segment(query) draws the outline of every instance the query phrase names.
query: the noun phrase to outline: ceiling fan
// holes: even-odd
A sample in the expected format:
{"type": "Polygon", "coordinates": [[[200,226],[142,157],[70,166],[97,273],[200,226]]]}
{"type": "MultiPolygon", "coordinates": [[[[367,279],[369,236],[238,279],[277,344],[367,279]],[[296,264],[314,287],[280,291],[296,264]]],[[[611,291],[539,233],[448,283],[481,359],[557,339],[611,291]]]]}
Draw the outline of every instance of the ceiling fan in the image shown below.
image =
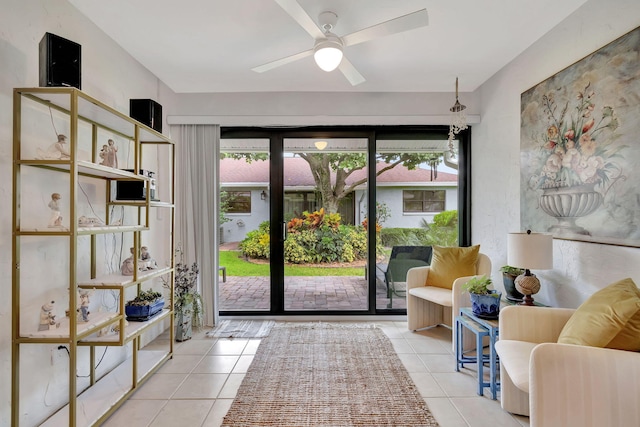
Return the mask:
{"type": "Polygon", "coordinates": [[[299,4],[296,0],[274,0],[306,31],[316,40],[313,48],[276,60],[264,64],[251,69],[256,72],[261,73],[313,55],[319,67],[327,72],[338,68],[353,86],[363,83],[365,79],[349,60],[343,56],[343,48],[366,42],[377,38],[402,32],[428,25],[428,14],[426,8],[369,27],[341,37],[336,36],[332,31],[336,24],[338,18],[337,14],[331,11],[322,12],[318,18],[319,27],[299,4]]]}

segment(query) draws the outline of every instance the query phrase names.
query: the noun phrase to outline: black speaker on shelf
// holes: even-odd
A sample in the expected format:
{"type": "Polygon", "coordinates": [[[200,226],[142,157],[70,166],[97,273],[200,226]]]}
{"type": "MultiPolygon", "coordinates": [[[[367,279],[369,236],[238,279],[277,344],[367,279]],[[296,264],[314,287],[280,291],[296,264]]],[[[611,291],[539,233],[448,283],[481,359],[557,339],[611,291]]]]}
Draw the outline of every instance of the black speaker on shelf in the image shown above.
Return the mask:
{"type": "MultiPolygon", "coordinates": [[[[156,185],[155,172],[139,169],[139,174],[151,179],[147,181],[116,181],[116,200],[145,200],[147,190],[148,188],[150,200],[156,201],[156,185]]],[[[125,171],[134,172],[134,169],[124,169],[125,171]]]]}
{"type": "Polygon", "coordinates": [[[144,124],[161,133],[162,131],[162,106],[158,103],[150,99],[130,99],[130,117],[144,124]]]}
{"type": "Polygon", "coordinates": [[[69,40],[51,33],[45,33],[39,44],[39,83],[41,87],[58,87],[63,86],[81,88],[81,45],[69,40]]]}

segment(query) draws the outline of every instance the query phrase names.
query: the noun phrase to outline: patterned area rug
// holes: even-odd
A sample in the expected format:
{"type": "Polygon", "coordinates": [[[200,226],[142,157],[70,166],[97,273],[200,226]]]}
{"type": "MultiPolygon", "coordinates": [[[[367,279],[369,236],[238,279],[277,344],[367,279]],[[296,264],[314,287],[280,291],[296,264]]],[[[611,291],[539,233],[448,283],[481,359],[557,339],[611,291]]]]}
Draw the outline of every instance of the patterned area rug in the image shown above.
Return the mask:
{"type": "Polygon", "coordinates": [[[259,321],[247,320],[223,320],[213,329],[205,334],[207,337],[216,338],[262,338],[267,336],[275,323],[274,321],[258,320],[259,321]]]}
{"type": "Polygon", "coordinates": [[[249,426],[438,426],[384,332],[371,325],[353,324],[297,323],[276,323],[268,337],[263,339],[222,425],[228,427],[249,426]]]}

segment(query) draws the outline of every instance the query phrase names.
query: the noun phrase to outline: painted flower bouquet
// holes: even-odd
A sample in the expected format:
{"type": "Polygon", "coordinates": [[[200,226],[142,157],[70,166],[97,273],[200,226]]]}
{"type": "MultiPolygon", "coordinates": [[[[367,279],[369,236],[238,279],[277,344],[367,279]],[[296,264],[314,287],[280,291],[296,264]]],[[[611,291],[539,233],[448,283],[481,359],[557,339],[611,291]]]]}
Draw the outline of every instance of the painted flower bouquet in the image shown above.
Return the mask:
{"type": "Polygon", "coordinates": [[[531,177],[530,187],[542,189],[568,187],[589,184],[605,184],[610,180],[621,176],[622,172],[613,159],[621,157],[618,153],[623,147],[612,147],[611,142],[617,137],[616,133],[619,123],[614,110],[611,106],[605,106],[596,114],[595,92],[590,89],[590,82],[576,97],[576,106],[571,106],[569,101],[559,110],[552,93],[542,97],[542,107],[548,119],[546,131],[540,138],[540,149],[541,171],[531,177]]]}

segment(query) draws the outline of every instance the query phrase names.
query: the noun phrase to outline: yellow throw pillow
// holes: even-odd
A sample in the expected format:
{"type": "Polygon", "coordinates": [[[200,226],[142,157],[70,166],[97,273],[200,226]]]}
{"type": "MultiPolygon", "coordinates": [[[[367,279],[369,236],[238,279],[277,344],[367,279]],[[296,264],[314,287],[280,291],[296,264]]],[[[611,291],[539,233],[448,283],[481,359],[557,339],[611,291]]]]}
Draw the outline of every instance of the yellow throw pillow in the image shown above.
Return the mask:
{"type": "Polygon", "coordinates": [[[468,247],[443,247],[434,245],[433,248],[432,260],[426,282],[426,286],[432,286],[451,289],[456,278],[475,275],[477,270],[476,266],[477,262],[480,245],[468,247]]]}
{"type": "Polygon", "coordinates": [[[559,343],[611,348],[634,351],[640,351],[640,291],[631,278],[626,278],[610,285],[596,292],[576,310],[564,327],[558,339],[559,343]]]}

